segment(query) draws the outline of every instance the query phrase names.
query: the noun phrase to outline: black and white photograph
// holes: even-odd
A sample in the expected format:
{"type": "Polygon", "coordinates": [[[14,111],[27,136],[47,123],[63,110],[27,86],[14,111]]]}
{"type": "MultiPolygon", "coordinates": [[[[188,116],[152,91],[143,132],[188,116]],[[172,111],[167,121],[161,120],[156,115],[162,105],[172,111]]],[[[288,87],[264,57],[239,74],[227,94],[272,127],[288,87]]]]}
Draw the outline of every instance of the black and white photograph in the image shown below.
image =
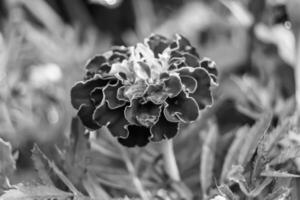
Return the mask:
{"type": "Polygon", "coordinates": [[[0,0],[0,200],[300,200],[300,0],[0,0]]]}

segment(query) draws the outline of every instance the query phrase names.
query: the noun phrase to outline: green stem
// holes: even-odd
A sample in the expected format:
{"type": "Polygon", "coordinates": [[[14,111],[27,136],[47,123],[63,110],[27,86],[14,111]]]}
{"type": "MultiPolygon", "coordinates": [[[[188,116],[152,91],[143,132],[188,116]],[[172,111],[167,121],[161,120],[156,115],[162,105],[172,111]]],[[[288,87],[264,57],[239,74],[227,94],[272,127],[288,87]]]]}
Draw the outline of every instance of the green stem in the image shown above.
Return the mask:
{"type": "Polygon", "coordinates": [[[161,145],[163,157],[164,159],[164,164],[166,172],[172,180],[176,181],[180,181],[180,176],[176,161],[173,146],[173,141],[171,140],[165,140],[167,141],[163,141],[161,145]]]}

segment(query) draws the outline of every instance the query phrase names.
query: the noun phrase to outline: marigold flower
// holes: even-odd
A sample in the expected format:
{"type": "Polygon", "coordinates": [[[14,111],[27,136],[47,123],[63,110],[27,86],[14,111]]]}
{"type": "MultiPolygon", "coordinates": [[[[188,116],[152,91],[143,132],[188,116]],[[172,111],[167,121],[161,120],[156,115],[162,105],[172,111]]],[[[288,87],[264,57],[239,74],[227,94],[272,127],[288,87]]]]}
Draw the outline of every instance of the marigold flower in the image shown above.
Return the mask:
{"type": "Polygon", "coordinates": [[[107,126],[113,136],[117,137],[120,143],[128,147],[139,146],[143,146],[152,141],[158,141],[171,138],[177,134],[179,123],[187,123],[195,121],[199,115],[199,110],[203,109],[207,106],[212,104],[212,97],[210,88],[212,84],[216,84],[216,79],[217,73],[214,62],[206,58],[201,59],[195,49],[186,38],[180,35],[176,35],[176,39],[171,40],[159,35],[152,35],[143,42],[134,46],[126,47],[122,46],[113,48],[112,50],[101,55],[97,55],[88,62],[86,66],[86,74],[84,80],[75,84],[71,91],[71,99],[73,107],[78,110],[78,116],[86,127],[90,129],[95,130],[103,126],[107,126]]]}

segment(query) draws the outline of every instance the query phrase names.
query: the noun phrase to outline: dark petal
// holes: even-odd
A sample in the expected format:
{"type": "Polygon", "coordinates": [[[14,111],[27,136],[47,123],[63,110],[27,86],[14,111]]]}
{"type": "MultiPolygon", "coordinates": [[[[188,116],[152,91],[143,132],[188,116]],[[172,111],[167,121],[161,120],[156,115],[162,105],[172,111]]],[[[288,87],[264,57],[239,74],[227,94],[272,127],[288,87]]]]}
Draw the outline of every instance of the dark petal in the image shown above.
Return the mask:
{"type": "Polygon", "coordinates": [[[218,73],[216,67],[216,63],[213,61],[207,58],[205,58],[201,61],[200,66],[206,69],[209,73],[211,77],[216,84],[217,81],[217,77],[218,73]]]}
{"type": "Polygon", "coordinates": [[[127,132],[126,125],[128,125],[127,121],[124,117],[124,109],[125,107],[118,108],[113,110],[109,108],[106,102],[105,103],[97,107],[94,113],[93,114],[93,118],[96,123],[100,126],[104,126],[107,125],[107,126],[110,130],[112,134],[113,135],[117,137],[127,137],[128,133],[127,132]]]}
{"type": "Polygon", "coordinates": [[[170,41],[166,38],[160,35],[154,34],[155,35],[151,35],[146,41],[146,42],[149,46],[152,51],[153,51],[156,58],[157,58],[159,53],[160,55],[169,45],[170,41]]]}
{"type": "Polygon", "coordinates": [[[160,74],[160,79],[168,79],[170,77],[169,73],[165,72],[164,72],[160,74]]]}
{"type": "Polygon", "coordinates": [[[167,92],[170,98],[171,96],[171,98],[177,96],[182,90],[182,84],[180,78],[176,76],[172,75],[168,79],[164,81],[165,87],[165,92],[167,92]]]}
{"type": "Polygon", "coordinates": [[[80,119],[81,120],[83,125],[90,129],[95,130],[101,127],[93,120],[93,113],[95,109],[96,108],[92,105],[88,105],[82,104],[79,109],[77,114],[80,119]]]}
{"type": "Polygon", "coordinates": [[[199,114],[199,109],[197,103],[193,98],[189,97],[188,98],[184,91],[179,94],[179,95],[173,98],[168,98],[166,102],[169,105],[165,106],[166,117],[169,116],[175,117],[175,116],[183,122],[190,122],[194,121],[198,118],[199,114]]]}
{"type": "Polygon", "coordinates": [[[133,85],[126,86],[124,87],[123,96],[130,100],[135,99],[143,96],[145,93],[148,86],[145,82],[145,81],[140,80],[142,81],[139,81],[137,82],[133,85]]]}
{"type": "Polygon", "coordinates": [[[154,103],[155,104],[159,105],[163,103],[164,101],[165,103],[165,101],[168,96],[169,95],[164,92],[164,88],[163,85],[149,85],[147,89],[146,95],[146,99],[154,103]]]}
{"type": "Polygon", "coordinates": [[[121,53],[117,52],[114,52],[109,58],[109,62],[112,64],[117,62],[121,62],[125,59],[127,58],[126,53],[125,55],[121,53]]]}
{"type": "Polygon", "coordinates": [[[126,126],[128,126],[128,121],[124,118],[124,114],[122,115],[120,115],[118,119],[117,119],[112,123],[110,123],[107,127],[110,131],[113,136],[116,137],[127,138],[128,136],[128,129],[127,131],[126,126]]]}
{"type": "Polygon", "coordinates": [[[117,99],[121,100],[122,101],[128,101],[129,100],[124,94],[125,90],[127,86],[123,86],[119,88],[118,87],[117,94],[117,99]]]}
{"type": "Polygon", "coordinates": [[[204,108],[208,105],[211,105],[213,100],[212,99],[212,95],[210,89],[211,84],[210,77],[207,71],[201,68],[202,67],[197,68],[193,68],[185,67],[187,68],[182,68],[179,70],[178,71],[180,74],[180,76],[190,76],[194,78],[197,82],[197,88],[194,93],[190,93],[190,95],[189,96],[194,98],[196,101],[199,107],[199,109],[203,109],[204,108]]]}
{"type": "Polygon", "coordinates": [[[98,76],[97,76],[92,79],[86,81],[82,81],[77,83],[72,87],[71,92],[71,102],[74,108],[79,109],[79,108],[82,104],[89,105],[92,103],[90,99],[90,94],[94,89],[95,88],[99,87],[103,87],[107,84],[109,80],[106,80],[102,79],[98,76]]]}
{"type": "Polygon", "coordinates": [[[196,48],[192,46],[190,42],[186,38],[181,35],[177,34],[176,37],[176,41],[174,42],[170,45],[171,49],[176,51],[185,52],[192,54],[197,57],[199,58],[199,54],[197,52],[196,48]]]}
{"type": "Polygon", "coordinates": [[[105,98],[108,103],[109,108],[114,109],[124,106],[126,102],[122,100],[119,100],[117,97],[118,90],[122,85],[120,81],[119,81],[114,84],[108,84],[103,90],[105,97],[105,98]]]}
{"type": "Polygon", "coordinates": [[[172,138],[177,134],[178,130],[179,123],[175,122],[171,122],[166,119],[163,113],[161,113],[159,120],[156,124],[151,127],[150,131],[152,135],[151,140],[152,141],[157,142],[167,138],[172,138]]]}
{"type": "Polygon", "coordinates": [[[90,60],[88,62],[86,66],[86,68],[89,72],[94,73],[99,73],[103,72],[108,73],[110,70],[110,66],[108,65],[107,60],[104,56],[100,55],[98,55],[96,56],[90,60]]]}
{"type": "Polygon", "coordinates": [[[197,57],[193,55],[188,53],[184,53],[185,62],[187,66],[194,67],[199,67],[199,58],[197,58],[197,57]]]}
{"type": "Polygon", "coordinates": [[[149,127],[156,123],[159,118],[159,117],[161,110],[161,106],[159,105],[157,105],[149,101],[145,103],[140,103],[140,99],[136,99],[132,101],[131,105],[126,107],[125,110],[125,118],[132,124],[139,125],[147,127],[149,127]]]}
{"type": "Polygon", "coordinates": [[[149,139],[151,135],[150,132],[149,128],[144,127],[140,126],[130,125],[129,124],[128,129],[129,134],[127,138],[119,138],[118,141],[123,145],[129,147],[133,147],[137,146],[142,147],[149,143],[149,139]]]}
{"type": "Polygon", "coordinates": [[[195,48],[192,46],[191,45],[187,38],[186,38],[183,36],[178,34],[177,36],[177,40],[178,50],[180,51],[189,53],[199,58],[199,56],[195,48]]]}
{"type": "Polygon", "coordinates": [[[103,99],[103,88],[94,88],[90,94],[90,97],[94,104],[96,106],[100,105],[103,99]]]}
{"type": "Polygon", "coordinates": [[[123,55],[124,57],[128,57],[130,54],[130,52],[127,47],[123,46],[116,46],[112,47],[112,50],[113,54],[116,53],[123,55]]]}
{"type": "Polygon", "coordinates": [[[190,76],[185,75],[181,75],[183,76],[180,76],[182,84],[183,84],[189,93],[194,93],[196,91],[197,87],[197,83],[196,79],[190,76]]]}

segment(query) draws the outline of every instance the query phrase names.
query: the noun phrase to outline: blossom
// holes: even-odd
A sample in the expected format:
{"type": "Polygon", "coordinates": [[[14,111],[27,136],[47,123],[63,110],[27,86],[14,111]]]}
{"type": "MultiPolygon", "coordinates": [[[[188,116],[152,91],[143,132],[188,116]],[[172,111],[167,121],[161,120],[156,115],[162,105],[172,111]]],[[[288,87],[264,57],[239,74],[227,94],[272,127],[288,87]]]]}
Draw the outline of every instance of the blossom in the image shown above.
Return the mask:
{"type": "Polygon", "coordinates": [[[196,50],[187,39],[180,35],[176,35],[175,39],[171,40],[159,35],[153,35],[145,39],[143,43],[139,43],[134,46],[127,47],[123,46],[115,47],[109,51],[101,55],[97,55],[89,61],[86,66],[86,73],[83,81],[77,82],[71,90],[71,101],[74,108],[78,110],[78,116],[86,127],[93,130],[99,129],[103,126],[107,126],[113,136],[117,137],[120,143],[128,147],[139,146],[143,146],[152,141],[160,141],[164,139],[172,138],[177,134],[179,123],[187,123],[195,121],[199,115],[199,111],[212,104],[211,85],[216,84],[216,80],[217,73],[214,62],[207,58],[200,58],[196,50]]]}

